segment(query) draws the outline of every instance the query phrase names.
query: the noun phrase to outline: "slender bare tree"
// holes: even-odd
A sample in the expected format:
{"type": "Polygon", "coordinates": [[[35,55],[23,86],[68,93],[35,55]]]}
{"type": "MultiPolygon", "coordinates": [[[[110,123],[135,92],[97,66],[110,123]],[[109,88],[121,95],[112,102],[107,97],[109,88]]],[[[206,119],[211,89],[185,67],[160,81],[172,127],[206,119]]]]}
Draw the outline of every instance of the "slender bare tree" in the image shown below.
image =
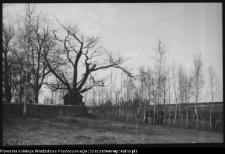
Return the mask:
{"type": "Polygon", "coordinates": [[[211,65],[208,69],[209,73],[209,85],[211,98],[210,111],[210,130],[209,128],[210,132],[214,127],[215,129],[215,118],[213,116],[213,103],[215,99],[215,98],[218,94],[220,91],[221,90],[220,85],[221,84],[219,79],[214,68],[211,65]]]}
{"type": "MultiPolygon", "coordinates": [[[[144,117],[143,121],[145,121],[146,104],[144,100],[145,85],[146,81],[144,66],[140,66],[139,70],[138,68],[139,72],[139,76],[140,74],[139,79],[139,83],[140,81],[139,85],[140,97],[141,95],[140,105],[144,104],[143,105],[144,107],[143,114],[144,112],[143,117],[144,115],[143,119],[144,117]]],[[[140,113],[141,107],[141,106],[138,107],[140,113]]]]}
{"type": "Polygon", "coordinates": [[[198,121],[199,117],[198,113],[197,104],[201,99],[202,89],[204,85],[203,70],[203,62],[201,58],[201,55],[197,55],[199,56],[194,56],[194,67],[192,71],[193,76],[192,85],[193,83],[192,95],[194,96],[195,102],[195,108],[194,115],[192,121],[192,125],[194,120],[196,117],[196,129],[198,129],[198,121]]]}
{"type": "Polygon", "coordinates": [[[146,82],[147,81],[146,85],[148,96],[148,100],[149,104],[148,107],[149,105],[148,110],[148,118],[149,116],[148,120],[151,124],[152,119],[151,118],[151,107],[152,103],[150,102],[152,102],[151,97],[152,89],[153,81],[152,77],[153,71],[149,68],[148,68],[146,73],[147,77],[147,78],[146,82]]]}
{"type": "Polygon", "coordinates": [[[180,125],[180,120],[181,122],[181,126],[183,126],[183,119],[184,115],[183,104],[185,100],[185,76],[186,76],[185,71],[182,65],[180,65],[178,71],[178,90],[179,106],[179,120],[178,124],[180,125]]]}
{"type": "MultiPolygon", "coordinates": [[[[170,96],[171,98],[170,94],[171,96],[170,89],[170,82],[169,80],[171,79],[170,74],[170,66],[168,66],[164,72],[163,85],[163,93],[164,109],[164,115],[163,120],[164,118],[163,124],[166,124],[167,118],[166,120],[167,115],[167,111],[166,107],[167,105],[167,109],[169,105],[169,117],[170,115],[170,96]]],[[[169,119],[170,121],[170,116],[169,119]]]]}
{"type": "Polygon", "coordinates": [[[176,69],[176,65],[174,64],[172,69],[173,75],[173,89],[174,87],[173,91],[174,89],[175,103],[176,103],[175,106],[174,113],[175,111],[174,116],[174,121],[173,126],[176,126],[177,110],[178,101],[177,86],[177,80],[176,69]]]}
{"type": "Polygon", "coordinates": [[[156,58],[156,62],[155,69],[157,86],[156,87],[156,91],[157,103],[158,107],[156,111],[157,112],[156,115],[157,115],[156,119],[157,123],[160,119],[161,122],[161,115],[160,117],[161,111],[161,109],[159,109],[159,105],[162,103],[163,89],[163,79],[164,81],[163,73],[165,69],[166,61],[166,55],[167,49],[166,42],[163,43],[163,41],[159,39],[158,41],[157,48],[155,50],[158,57],[156,58]]]}
{"type": "Polygon", "coordinates": [[[184,86],[185,84],[184,89],[184,94],[186,105],[186,127],[189,127],[189,104],[191,97],[192,83],[191,85],[192,81],[192,77],[186,73],[185,77],[184,78],[184,86]]]}
{"type": "Polygon", "coordinates": [[[168,113],[169,111],[168,116],[169,119],[168,120],[168,125],[170,125],[170,123],[171,119],[170,121],[171,114],[170,116],[171,106],[171,79],[170,70],[171,72],[170,66],[168,66],[167,75],[167,79],[168,93],[168,103],[169,107],[168,111],[169,109],[168,113]]]}

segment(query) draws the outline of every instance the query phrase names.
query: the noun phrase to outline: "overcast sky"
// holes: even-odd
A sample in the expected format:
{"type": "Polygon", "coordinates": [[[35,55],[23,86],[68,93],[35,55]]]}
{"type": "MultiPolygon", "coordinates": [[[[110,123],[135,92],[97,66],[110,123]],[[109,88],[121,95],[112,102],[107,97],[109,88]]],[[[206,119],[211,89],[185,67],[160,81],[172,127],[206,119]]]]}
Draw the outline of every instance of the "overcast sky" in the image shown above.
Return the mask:
{"type": "MultiPolygon", "coordinates": [[[[209,65],[212,65],[215,69],[221,80],[223,79],[222,66],[222,3],[164,3],[124,4],[120,3],[81,4],[55,4],[37,4],[36,6],[38,10],[42,10],[44,14],[48,14],[51,19],[55,21],[54,14],[60,22],[65,24],[72,23],[77,24],[83,30],[85,34],[96,34],[101,33],[101,40],[105,47],[106,48],[113,51],[120,51],[126,56],[132,57],[127,64],[136,68],[142,65],[144,66],[153,68],[154,61],[149,57],[155,57],[155,49],[158,39],[162,39],[167,45],[168,49],[167,58],[169,65],[174,62],[182,64],[185,68],[189,69],[193,62],[193,55],[203,54],[204,73],[207,74],[207,69],[209,65]]],[[[8,15],[7,18],[13,21],[16,13],[23,14],[24,8],[24,4],[11,4],[5,8],[3,13],[8,15]]]]}

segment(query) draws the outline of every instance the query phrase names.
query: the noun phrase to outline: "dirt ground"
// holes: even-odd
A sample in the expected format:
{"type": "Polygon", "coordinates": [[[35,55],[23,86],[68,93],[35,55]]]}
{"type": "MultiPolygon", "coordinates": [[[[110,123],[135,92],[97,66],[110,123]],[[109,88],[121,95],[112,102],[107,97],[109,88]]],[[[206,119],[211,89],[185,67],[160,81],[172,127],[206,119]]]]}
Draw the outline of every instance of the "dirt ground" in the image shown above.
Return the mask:
{"type": "Polygon", "coordinates": [[[65,145],[88,144],[151,144],[184,143],[223,143],[223,132],[216,132],[202,131],[193,129],[181,128],[160,125],[140,124],[130,123],[118,122],[102,119],[90,117],[59,117],[52,119],[40,119],[28,118],[24,120],[21,118],[12,119],[12,118],[5,119],[3,122],[3,146],[12,145],[65,145]]]}

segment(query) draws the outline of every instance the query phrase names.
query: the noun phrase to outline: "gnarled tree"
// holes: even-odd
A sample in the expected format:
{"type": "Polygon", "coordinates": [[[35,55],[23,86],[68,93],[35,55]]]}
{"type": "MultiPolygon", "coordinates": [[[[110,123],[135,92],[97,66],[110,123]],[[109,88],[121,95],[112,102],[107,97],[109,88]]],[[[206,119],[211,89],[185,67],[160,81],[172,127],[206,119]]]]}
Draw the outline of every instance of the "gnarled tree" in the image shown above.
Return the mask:
{"type": "Polygon", "coordinates": [[[61,39],[62,35],[54,33],[55,39],[62,46],[56,51],[52,51],[53,55],[61,59],[64,64],[63,66],[59,67],[55,70],[52,68],[51,63],[47,54],[45,54],[45,59],[49,69],[54,76],[56,80],[48,83],[49,88],[56,90],[63,89],[67,89],[69,93],[71,103],[76,100],[78,95],[87,91],[91,89],[95,86],[104,86],[105,78],[97,79],[96,74],[97,71],[102,70],[109,68],[113,68],[120,69],[129,76],[134,77],[134,76],[127,67],[122,67],[122,64],[128,59],[123,57],[118,53],[116,58],[113,53],[114,52],[110,52],[103,48],[103,46],[99,45],[99,36],[86,36],[79,30],[77,26],[72,27],[63,25],[57,20],[60,25],[61,25],[63,32],[66,35],[61,39]],[[91,85],[85,87],[85,83],[89,80],[91,85]],[[72,79],[72,85],[70,83],[72,79]]]}

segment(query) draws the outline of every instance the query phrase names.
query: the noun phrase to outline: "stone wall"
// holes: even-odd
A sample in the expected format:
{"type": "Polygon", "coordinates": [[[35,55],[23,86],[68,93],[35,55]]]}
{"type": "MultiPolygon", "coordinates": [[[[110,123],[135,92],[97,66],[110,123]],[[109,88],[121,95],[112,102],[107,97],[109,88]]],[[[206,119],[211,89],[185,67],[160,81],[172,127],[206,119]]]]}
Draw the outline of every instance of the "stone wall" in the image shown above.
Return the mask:
{"type": "MultiPolygon", "coordinates": [[[[87,107],[82,105],[71,106],[69,105],[54,105],[36,104],[27,104],[27,110],[26,117],[39,118],[52,118],[60,116],[76,116],[83,115],[86,113],[87,107]]],[[[8,117],[22,117],[23,115],[23,108],[24,104],[22,103],[3,103],[2,106],[2,112],[3,117],[7,116],[8,117]]]]}

